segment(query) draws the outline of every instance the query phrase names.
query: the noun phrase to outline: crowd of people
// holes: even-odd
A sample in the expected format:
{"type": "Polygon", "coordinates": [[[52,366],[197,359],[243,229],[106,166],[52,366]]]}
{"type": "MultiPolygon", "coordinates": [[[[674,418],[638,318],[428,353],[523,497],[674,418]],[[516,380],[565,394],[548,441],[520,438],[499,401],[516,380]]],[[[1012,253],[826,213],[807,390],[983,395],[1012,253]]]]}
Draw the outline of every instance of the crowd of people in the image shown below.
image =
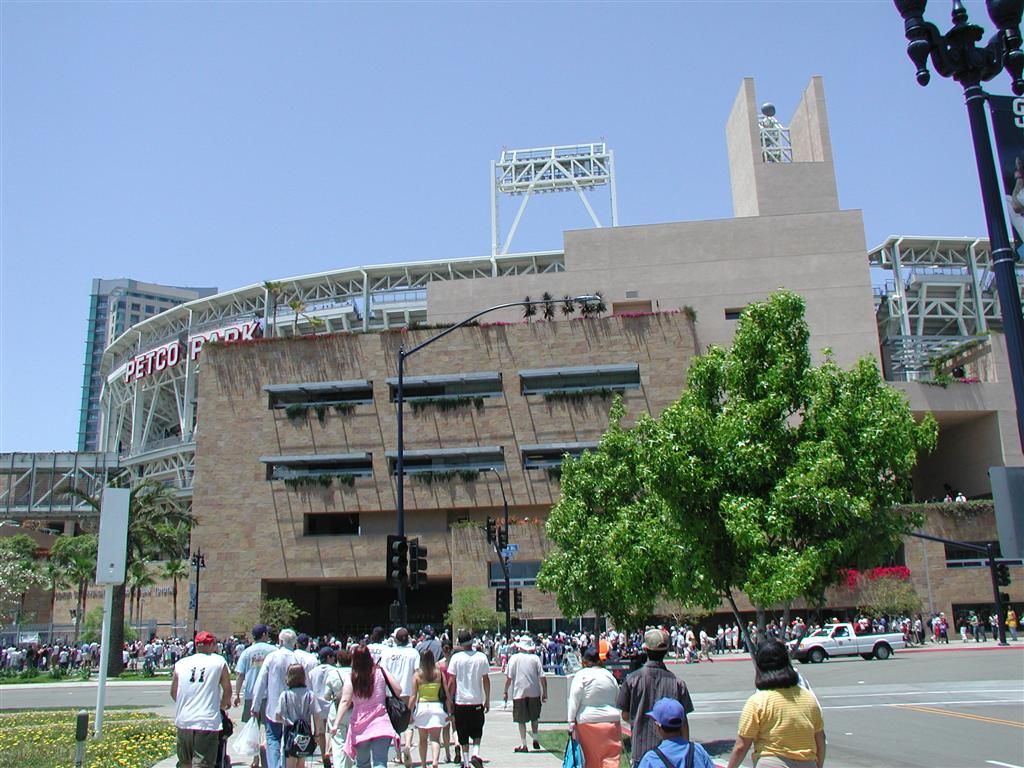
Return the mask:
{"type": "MultiPolygon", "coordinates": [[[[685,657],[692,630],[653,627],[641,632],[574,633],[510,638],[460,631],[454,639],[426,627],[415,636],[402,627],[387,635],[380,626],[363,638],[310,637],[285,628],[272,640],[269,626],[253,626],[251,644],[234,647],[236,679],[232,690],[224,646],[207,632],[197,633],[194,653],[176,662],[171,693],[176,699],[179,766],[219,768],[224,742],[219,710],[242,704],[242,723],[255,722],[261,730],[260,753],[253,758],[254,768],[263,760],[269,768],[305,768],[307,759],[318,752],[325,768],[386,768],[390,757],[409,767],[415,753],[421,768],[439,768],[441,756],[466,768],[483,768],[481,746],[492,700],[491,673],[503,672],[502,700],[509,706],[520,739],[514,753],[541,750],[539,722],[548,691],[544,672],[578,663],[568,693],[568,721],[588,768],[617,768],[624,749],[629,751],[633,768],[713,768],[707,752],[690,738],[688,715],[694,708],[686,683],[664,664],[673,652],[685,657]],[[619,680],[605,665],[631,658],[632,673],[619,680]],[[623,719],[628,723],[628,742],[623,739],[623,719]]],[[[815,697],[801,688],[784,643],[766,632],[754,649],[756,693],[744,708],[729,766],[735,768],[752,746],[761,766],[820,767],[824,761],[823,725],[815,697]]]]}

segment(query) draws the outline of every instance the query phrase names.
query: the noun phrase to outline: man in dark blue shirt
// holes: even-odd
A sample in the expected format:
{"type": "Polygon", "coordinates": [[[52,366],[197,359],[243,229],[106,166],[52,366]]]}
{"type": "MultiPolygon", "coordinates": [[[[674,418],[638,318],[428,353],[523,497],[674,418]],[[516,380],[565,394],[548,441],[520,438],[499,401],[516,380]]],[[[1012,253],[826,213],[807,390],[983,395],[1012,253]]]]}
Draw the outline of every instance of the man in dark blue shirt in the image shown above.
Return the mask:
{"type": "Polygon", "coordinates": [[[655,703],[652,710],[646,713],[655,723],[657,733],[661,740],[658,745],[645,753],[639,763],[637,768],[715,768],[711,758],[701,745],[692,742],[683,736],[682,730],[686,719],[686,710],[678,700],[670,698],[662,698],[655,703]]]}

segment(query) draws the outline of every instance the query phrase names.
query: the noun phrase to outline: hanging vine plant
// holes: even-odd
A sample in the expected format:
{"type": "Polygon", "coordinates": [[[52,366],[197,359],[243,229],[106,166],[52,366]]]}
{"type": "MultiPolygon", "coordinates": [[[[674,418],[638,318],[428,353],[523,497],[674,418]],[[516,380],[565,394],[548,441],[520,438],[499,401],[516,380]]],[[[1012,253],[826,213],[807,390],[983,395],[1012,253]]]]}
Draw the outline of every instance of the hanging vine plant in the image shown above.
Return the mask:
{"type": "Polygon", "coordinates": [[[427,485],[431,485],[435,483],[444,483],[457,479],[467,482],[474,482],[479,479],[480,471],[471,469],[453,469],[440,472],[420,472],[411,474],[412,478],[421,483],[427,485]]]}
{"type": "Polygon", "coordinates": [[[414,413],[418,413],[431,407],[441,411],[451,411],[472,405],[478,410],[482,410],[484,403],[484,396],[468,396],[454,397],[427,397],[408,400],[414,413]]]}
{"type": "Polygon", "coordinates": [[[599,397],[602,399],[607,399],[616,394],[617,390],[606,387],[594,387],[590,388],[562,391],[553,391],[544,393],[544,400],[551,402],[563,401],[574,402],[584,402],[594,397],[599,397]]]}

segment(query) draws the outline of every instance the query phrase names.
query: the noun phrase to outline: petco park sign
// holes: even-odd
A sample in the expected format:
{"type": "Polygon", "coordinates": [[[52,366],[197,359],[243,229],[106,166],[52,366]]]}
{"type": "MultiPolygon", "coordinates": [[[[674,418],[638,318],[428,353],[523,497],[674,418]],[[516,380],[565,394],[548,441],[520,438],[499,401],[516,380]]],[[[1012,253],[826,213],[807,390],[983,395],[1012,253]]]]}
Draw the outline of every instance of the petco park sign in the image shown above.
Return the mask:
{"type": "Polygon", "coordinates": [[[219,341],[230,343],[253,340],[261,336],[262,328],[261,321],[257,319],[247,322],[190,336],[184,348],[180,340],[176,340],[135,356],[127,362],[124,377],[125,383],[130,383],[178,365],[185,358],[190,361],[197,359],[204,344],[208,341],[219,341]]]}

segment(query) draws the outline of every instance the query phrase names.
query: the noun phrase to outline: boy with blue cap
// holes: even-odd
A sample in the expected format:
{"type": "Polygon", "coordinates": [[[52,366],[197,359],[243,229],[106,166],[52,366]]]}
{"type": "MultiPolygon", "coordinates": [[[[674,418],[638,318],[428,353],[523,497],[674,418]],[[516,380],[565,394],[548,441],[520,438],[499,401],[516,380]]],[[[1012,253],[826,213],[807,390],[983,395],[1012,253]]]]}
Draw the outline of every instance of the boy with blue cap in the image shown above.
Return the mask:
{"type": "Polygon", "coordinates": [[[661,740],[659,745],[646,752],[638,764],[638,768],[715,768],[711,758],[701,745],[687,740],[682,733],[686,717],[685,707],[678,700],[670,698],[662,698],[654,703],[652,710],[645,713],[655,722],[657,732],[661,740]]]}

